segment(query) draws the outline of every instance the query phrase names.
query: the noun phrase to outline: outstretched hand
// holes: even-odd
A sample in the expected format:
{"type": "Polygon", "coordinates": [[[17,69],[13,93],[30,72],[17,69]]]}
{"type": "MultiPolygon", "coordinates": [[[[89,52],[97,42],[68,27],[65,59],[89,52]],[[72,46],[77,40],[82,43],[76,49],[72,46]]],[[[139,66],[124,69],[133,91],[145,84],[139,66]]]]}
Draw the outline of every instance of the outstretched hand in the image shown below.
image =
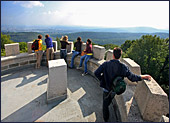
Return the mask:
{"type": "Polygon", "coordinates": [[[147,80],[151,81],[151,76],[149,75],[141,75],[141,78],[147,80]]]}

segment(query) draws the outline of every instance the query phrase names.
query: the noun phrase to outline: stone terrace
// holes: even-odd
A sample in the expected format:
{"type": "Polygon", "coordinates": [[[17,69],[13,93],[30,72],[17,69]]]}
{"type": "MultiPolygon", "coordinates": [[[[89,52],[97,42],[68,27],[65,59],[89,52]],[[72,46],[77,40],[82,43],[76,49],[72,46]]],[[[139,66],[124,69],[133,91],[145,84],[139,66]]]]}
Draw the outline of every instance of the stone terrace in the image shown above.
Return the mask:
{"type": "Polygon", "coordinates": [[[68,69],[67,74],[68,72],[68,83],[67,92],[68,96],[66,100],[62,101],[57,101],[53,103],[48,104],[46,103],[47,93],[46,95],[47,87],[48,69],[45,67],[40,68],[42,69],[37,70],[30,68],[26,70],[22,70],[14,72],[10,74],[7,74],[1,77],[2,82],[1,83],[1,118],[2,122],[26,122],[24,121],[31,122],[35,121],[52,122],[92,122],[103,122],[102,115],[102,91],[98,83],[95,78],[89,75],[84,77],[81,76],[82,71],[78,71],[74,69],[68,69]]]}
{"type": "MultiPolygon", "coordinates": [[[[67,69],[67,99],[58,101],[48,104],[46,103],[47,99],[47,82],[49,71],[47,67],[42,67],[41,69],[37,70],[34,69],[35,63],[36,62],[35,53],[31,53],[31,42],[28,42],[28,53],[24,53],[18,54],[19,50],[19,44],[5,45],[5,46],[8,53],[6,57],[1,57],[1,108],[1,122],[12,121],[10,122],[19,121],[35,121],[48,122],[67,121],[74,122],[79,121],[90,122],[94,121],[101,122],[103,121],[102,116],[102,90],[99,86],[99,82],[94,76],[94,71],[104,62],[105,62],[104,58],[106,53],[106,61],[112,59],[113,52],[110,50],[105,52],[105,48],[100,46],[94,45],[93,48],[93,58],[89,60],[88,65],[88,69],[91,75],[83,77],[81,75],[82,71],[77,70],[73,69],[67,69]],[[15,46],[15,51],[8,49],[14,49],[15,46]]],[[[116,112],[119,116],[119,120],[125,122],[141,122],[150,121],[154,122],[165,121],[169,121],[169,119],[163,115],[169,114],[169,101],[167,95],[157,83],[153,78],[150,82],[144,80],[138,83],[133,83],[126,78],[124,79],[127,84],[127,89],[122,95],[116,96],[109,108],[111,116],[109,121],[114,121],[115,117],[113,113],[113,104],[118,105],[116,112]]],[[[128,66],[130,70],[136,74],[140,75],[141,73],[140,66],[132,60],[128,58],[124,58],[120,61],[128,66]]],[[[68,63],[70,63],[72,55],[71,51],[73,50],[73,42],[71,46],[67,47],[68,52],[67,56],[68,63]]],[[[54,59],[60,59],[60,53],[57,49],[57,42],[53,41],[55,48],[54,59]]],[[[44,53],[42,61],[42,65],[46,65],[46,53],[44,53]]],[[[80,60],[80,56],[75,58],[75,66],[79,65],[80,60]]],[[[83,51],[85,47],[85,42],[82,46],[83,51]]]]}

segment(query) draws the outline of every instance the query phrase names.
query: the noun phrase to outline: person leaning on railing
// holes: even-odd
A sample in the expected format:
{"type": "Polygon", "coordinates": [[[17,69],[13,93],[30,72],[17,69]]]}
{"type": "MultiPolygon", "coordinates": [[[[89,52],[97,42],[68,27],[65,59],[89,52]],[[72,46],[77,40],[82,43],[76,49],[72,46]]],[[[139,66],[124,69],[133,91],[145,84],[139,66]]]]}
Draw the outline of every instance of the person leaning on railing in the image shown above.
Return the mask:
{"type": "MultiPolygon", "coordinates": [[[[99,67],[94,73],[97,78],[99,79],[100,83],[100,87],[104,88],[103,89],[103,117],[105,122],[107,122],[109,118],[109,108],[108,108],[111,103],[112,99],[113,100],[116,93],[114,91],[112,95],[109,95],[109,93],[112,89],[112,83],[115,78],[119,76],[123,78],[126,77],[133,82],[136,81],[141,81],[143,79],[151,80],[151,76],[149,75],[136,75],[131,72],[127,66],[119,61],[120,57],[121,57],[122,51],[120,48],[114,48],[113,53],[113,60],[107,61],[105,62],[101,65],[99,67]]],[[[116,119],[115,121],[117,121],[116,119]]]]}
{"type": "Polygon", "coordinates": [[[68,42],[68,37],[66,34],[63,38],[63,35],[61,39],[60,38],[61,47],[60,54],[60,58],[63,59],[64,57],[64,59],[67,64],[67,51],[66,46],[72,44],[68,42]]]}
{"type": "MultiPolygon", "coordinates": [[[[39,44],[38,49],[39,50],[35,50],[36,58],[37,59],[36,64],[36,68],[35,66],[36,69],[40,68],[41,64],[42,55],[43,55],[42,46],[42,42],[41,38],[42,40],[42,35],[38,35],[38,40],[37,38],[38,42],[38,46],[39,44]]],[[[34,41],[35,41],[35,40],[34,39],[34,41]]]]}
{"type": "Polygon", "coordinates": [[[50,38],[48,34],[46,35],[45,36],[46,40],[45,38],[46,48],[46,56],[47,62],[46,66],[48,67],[48,62],[49,60],[53,60],[54,54],[53,55],[54,51],[53,46],[52,38],[50,38]]]}

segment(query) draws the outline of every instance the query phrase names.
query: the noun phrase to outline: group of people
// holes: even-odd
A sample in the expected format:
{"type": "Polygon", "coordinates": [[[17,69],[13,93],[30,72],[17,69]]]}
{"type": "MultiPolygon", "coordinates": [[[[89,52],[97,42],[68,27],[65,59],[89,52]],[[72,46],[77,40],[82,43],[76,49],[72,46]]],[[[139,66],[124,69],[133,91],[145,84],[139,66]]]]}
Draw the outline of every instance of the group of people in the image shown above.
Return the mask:
{"type": "MultiPolygon", "coordinates": [[[[111,95],[110,94],[110,93],[112,89],[112,84],[114,79],[119,76],[123,78],[126,77],[133,82],[135,81],[137,82],[143,80],[141,79],[151,80],[151,76],[149,75],[137,75],[131,72],[128,67],[124,64],[119,61],[121,60],[119,60],[122,54],[122,50],[120,48],[116,47],[115,47],[113,51],[113,60],[107,61],[105,62],[101,65],[99,67],[94,73],[94,74],[98,79],[100,82],[100,87],[103,88],[103,118],[105,122],[108,122],[109,118],[109,106],[114,98],[114,96],[117,94],[113,91],[111,95]]],[[[82,67],[83,60],[85,60],[84,63],[84,73],[81,75],[83,76],[88,74],[87,67],[87,63],[90,58],[92,58],[93,54],[92,47],[92,43],[91,39],[87,39],[86,45],[86,49],[83,51],[85,54],[81,56],[80,61],[80,65],[76,68],[79,69],[82,67]]],[[[79,37],[78,36],[77,41],[74,45],[75,49],[75,51],[73,51],[70,68],[74,68],[74,59],[76,56],[81,54],[82,43],[84,43],[81,41],[81,37],[79,37]]],[[[65,36],[60,39],[61,44],[60,57],[61,57],[62,59],[63,57],[67,64],[67,58],[66,60],[67,54],[67,52],[66,45],[70,45],[70,43],[68,41],[68,36],[65,36]]],[[[53,48],[52,39],[48,36],[50,35],[45,35],[46,39],[45,40],[46,44],[47,62],[50,58],[53,59],[53,55],[52,55],[54,51],[53,48]]],[[[36,53],[37,58],[40,58],[42,55],[42,36],[40,35],[39,34],[38,38],[40,41],[40,46],[38,51],[35,51],[36,53]]],[[[40,62],[40,61],[41,60],[37,59],[37,66],[39,69],[40,62]]],[[[118,119],[115,119],[115,121],[118,121],[118,119]]]]}
{"type": "MultiPolygon", "coordinates": [[[[81,37],[78,37],[76,42],[74,44],[75,50],[71,52],[73,52],[71,60],[71,64],[67,66],[72,69],[75,68],[74,64],[74,60],[76,56],[81,55],[82,55],[80,59],[80,63],[78,67],[75,69],[80,69],[82,68],[83,60],[84,62],[84,71],[82,75],[83,76],[87,75],[88,74],[87,67],[87,62],[88,62],[91,57],[92,59],[93,54],[92,47],[92,43],[91,39],[87,39],[86,46],[85,50],[83,51],[82,50],[82,42],[83,44],[81,37]],[[83,56],[82,53],[82,51],[83,52],[83,56]]],[[[49,60],[53,60],[54,56],[54,51],[52,39],[48,34],[46,36],[45,34],[46,51],[46,56],[47,62],[46,66],[48,67],[48,62],[49,60]]],[[[62,36],[60,40],[61,45],[60,54],[60,58],[65,60],[66,64],[67,62],[67,45],[68,45],[72,44],[68,42],[68,36],[66,35],[64,36],[62,36]]],[[[42,56],[43,55],[42,46],[42,35],[38,35],[38,39],[35,40],[39,40],[39,46],[38,50],[35,50],[37,60],[36,64],[36,68],[40,68],[42,56]]]]}

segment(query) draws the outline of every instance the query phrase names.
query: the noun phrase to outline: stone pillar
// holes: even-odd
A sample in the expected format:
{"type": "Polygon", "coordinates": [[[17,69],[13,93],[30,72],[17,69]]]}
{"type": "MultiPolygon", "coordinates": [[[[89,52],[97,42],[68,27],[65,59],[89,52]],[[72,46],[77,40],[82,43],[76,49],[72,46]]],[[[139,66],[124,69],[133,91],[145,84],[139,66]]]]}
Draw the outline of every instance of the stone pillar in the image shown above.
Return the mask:
{"type": "Polygon", "coordinates": [[[47,103],[48,103],[55,100],[59,100],[65,98],[67,95],[67,66],[64,60],[65,59],[60,59],[58,60],[52,60],[48,61],[49,69],[49,79],[47,85],[47,103]]]}
{"type": "Polygon", "coordinates": [[[106,61],[112,60],[113,58],[113,50],[108,50],[106,56],[106,61]]]}
{"type": "Polygon", "coordinates": [[[105,48],[101,46],[95,45],[93,45],[93,57],[99,60],[103,60],[105,55],[105,48]]]}
{"type": "Polygon", "coordinates": [[[86,43],[82,43],[81,50],[82,51],[84,51],[86,48],[86,43]]]}
{"type": "Polygon", "coordinates": [[[27,42],[28,53],[32,53],[32,43],[34,42],[27,42]]]}
{"type": "MultiPolygon", "coordinates": [[[[139,65],[131,59],[129,58],[121,58],[120,61],[128,66],[131,72],[137,75],[141,75],[141,70],[139,65]]],[[[125,81],[130,85],[137,85],[137,83],[135,82],[131,82],[129,79],[125,78],[125,81]]]]}
{"type": "Polygon", "coordinates": [[[136,88],[134,96],[139,108],[141,114],[144,120],[149,121],[155,122],[159,122],[163,114],[164,115],[165,115],[169,113],[169,104],[168,97],[167,95],[154,79],[152,77],[151,81],[144,80],[141,82],[139,82],[136,88]]]}
{"type": "Polygon", "coordinates": [[[54,52],[58,51],[57,50],[57,41],[52,41],[53,43],[54,52]]]}
{"type": "Polygon", "coordinates": [[[5,50],[6,56],[8,56],[20,54],[19,43],[13,43],[11,44],[5,44],[4,47],[5,45],[5,50]]]}
{"type": "Polygon", "coordinates": [[[72,44],[68,45],[67,46],[67,53],[72,52],[74,46],[72,45],[74,45],[73,42],[68,42],[72,44]]]}

